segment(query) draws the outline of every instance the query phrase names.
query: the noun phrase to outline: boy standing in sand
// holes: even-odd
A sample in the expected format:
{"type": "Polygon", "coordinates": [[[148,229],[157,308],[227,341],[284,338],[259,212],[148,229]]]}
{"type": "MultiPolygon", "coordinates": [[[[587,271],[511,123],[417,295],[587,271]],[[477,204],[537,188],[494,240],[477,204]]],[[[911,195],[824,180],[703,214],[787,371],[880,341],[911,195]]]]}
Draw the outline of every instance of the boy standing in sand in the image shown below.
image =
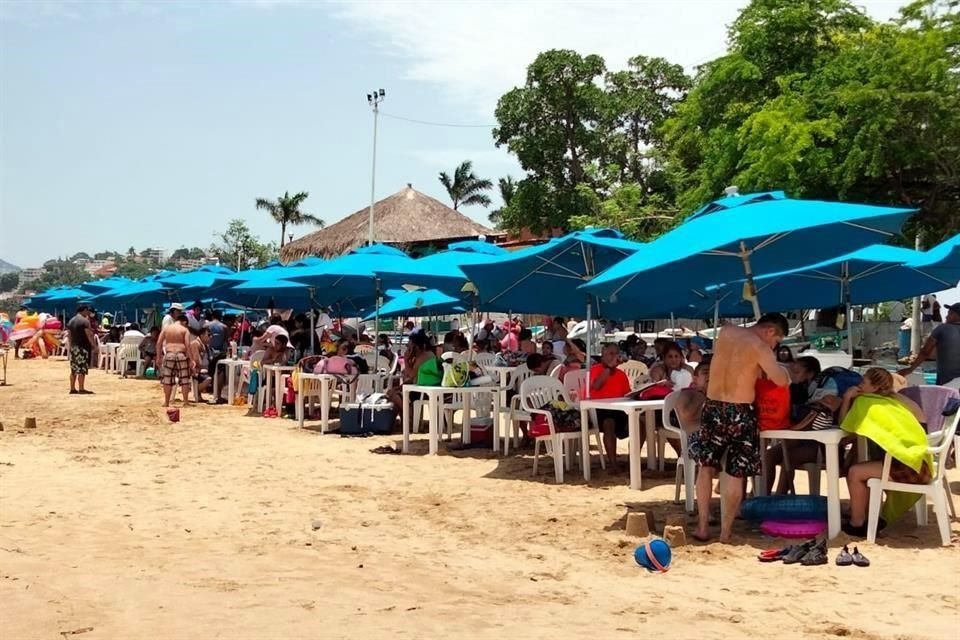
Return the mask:
{"type": "MultiPolygon", "coordinates": [[[[759,474],[761,464],[759,430],[754,406],[756,382],[762,372],[778,386],[790,385],[789,373],[776,362],[774,350],[788,332],[787,320],[781,314],[766,314],[749,329],[728,324],[720,330],[711,362],[710,376],[702,415],[701,428],[691,445],[691,454],[701,467],[695,484],[698,509],[698,529],[692,536],[701,542],[709,539],[710,502],[714,479],[720,470],[724,455],[726,459],[723,470],[733,478],[742,479],[759,474]]],[[[732,526],[742,500],[743,482],[729,482],[724,486],[721,497],[724,506],[720,542],[729,542],[732,535],[732,526]]]]}
{"type": "Polygon", "coordinates": [[[196,367],[196,363],[192,361],[190,346],[191,336],[184,317],[163,328],[157,341],[156,351],[161,363],[160,379],[164,393],[164,407],[168,407],[172,394],[175,379],[180,383],[184,404],[188,401],[191,383],[191,370],[196,367]]]}

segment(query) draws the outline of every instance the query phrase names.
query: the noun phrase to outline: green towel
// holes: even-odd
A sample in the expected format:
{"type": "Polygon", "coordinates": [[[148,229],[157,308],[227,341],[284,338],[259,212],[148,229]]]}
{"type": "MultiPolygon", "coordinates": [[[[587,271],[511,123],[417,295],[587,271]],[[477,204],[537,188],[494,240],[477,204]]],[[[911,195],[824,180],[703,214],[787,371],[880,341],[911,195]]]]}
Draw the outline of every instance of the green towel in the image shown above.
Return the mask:
{"type": "MultiPolygon", "coordinates": [[[[931,471],[934,467],[932,455],[928,451],[927,434],[911,411],[896,399],[891,397],[868,394],[857,397],[840,427],[844,430],[869,439],[875,443],[897,460],[919,473],[925,461],[931,471]]],[[[894,492],[888,492],[881,515],[888,523],[892,523],[909,510],[921,496],[917,494],[894,492]]]]}

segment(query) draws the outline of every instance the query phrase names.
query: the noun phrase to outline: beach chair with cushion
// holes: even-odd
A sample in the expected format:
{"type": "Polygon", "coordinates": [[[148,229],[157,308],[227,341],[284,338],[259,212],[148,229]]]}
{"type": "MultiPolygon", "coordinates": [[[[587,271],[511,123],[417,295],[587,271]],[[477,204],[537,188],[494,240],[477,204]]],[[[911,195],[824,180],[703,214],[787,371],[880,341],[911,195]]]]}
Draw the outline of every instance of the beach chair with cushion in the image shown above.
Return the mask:
{"type": "MultiPolygon", "coordinates": [[[[523,381],[520,386],[520,409],[532,417],[544,416],[550,433],[535,437],[533,476],[537,475],[541,445],[543,445],[546,455],[553,457],[556,482],[562,483],[564,478],[564,468],[570,468],[573,457],[579,459],[578,453],[581,442],[581,431],[563,432],[556,431],[551,412],[542,408],[555,401],[562,401],[572,407],[574,402],[567,393],[560,382],[548,376],[532,376],[523,381]]],[[[600,456],[601,466],[605,468],[603,445],[599,432],[594,426],[588,430],[588,436],[595,439],[600,456]]]]}
{"type": "Polygon", "coordinates": [[[956,411],[947,421],[942,430],[927,437],[930,444],[928,451],[935,458],[931,481],[926,484],[899,483],[890,480],[889,476],[893,458],[889,453],[885,454],[881,478],[868,479],[868,486],[870,491],[867,540],[871,543],[875,543],[879,523],[882,495],[884,491],[892,491],[921,494],[915,507],[918,526],[925,526],[928,520],[927,511],[927,498],[932,501],[943,546],[950,546],[950,521],[948,517],[948,509],[956,517],[956,513],[945,474],[949,451],[955,437],[960,416],[960,411],[956,411]]]}

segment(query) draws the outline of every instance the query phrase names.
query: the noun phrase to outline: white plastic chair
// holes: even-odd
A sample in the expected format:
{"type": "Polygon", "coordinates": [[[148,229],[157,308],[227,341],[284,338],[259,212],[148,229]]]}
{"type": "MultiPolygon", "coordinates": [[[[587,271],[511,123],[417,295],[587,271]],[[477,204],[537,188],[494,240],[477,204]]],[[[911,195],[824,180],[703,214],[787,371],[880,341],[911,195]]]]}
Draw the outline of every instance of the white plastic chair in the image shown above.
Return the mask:
{"type": "Polygon", "coordinates": [[[563,371],[563,364],[561,363],[553,367],[549,373],[550,377],[555,379],[560,380],[562,369],[563,371]]]}
{"type": "Polygon", "coordinates": [[[649,381],[649,371],[647,365],[642,362],[630,360],[620,364],[617,368],[625,372],[631,383],[631,388],[635,390],[645,383],[649,381]]]}
{"type": "MultiPolygon", "coordinates": [[[[555,478],[558,483],[563,483],[565,463],[569,469],[573,457],[580,458],[575,455],[581,442],[581,430],[570,432],[556,432],[551,411],[540,408],[554,401],[561,400],[572,406],[572,400],[558,381],[548,376],[533,376],[520,383],[520,409],[531,416],[544,415],[550,434],[536,437],[534,454],[533,475],[537,476],[541,444],[544,444],[545,454],[553,457],[554,463],[555,478]]],[[[598,450],[600,454],[601,466],[605,469],[605,464],[602,439],[598,430],[591,427],[588,432],[588,436],[593,436],[596,440],[598,450]]]]}
{"type": "Polygon", "coordinates": [[[114,359],[118,345],[117,343],[107,343],[99,345],[98,356],[98,363],[97,367],[105,371],[111,371],[114,367],[114,359]]]}
{"type": "Polygon", "coordinates": [[[128,367],[129,364],[135,364],[135,374],[138,378],[142,377],[144,370],[144,362],[140,356],[140,346],[139,341],[135,343],[131,342],[121,345],[117,353],[117,366],[123,378],[127,377],[128,367]]]}
{"type": "Polygon", "coordinates": [[[492,366],[496,363],[496,358],[495,354],[487,352],[482,352],[474,354],[474,361],[485,373],[487,368],[492,366]]]}
{"type": "Polygon", "coordinates": [[[504,456],[509,455],[510,443],[512,439],[515,447],[519,447],[520,435],[519,422],[529,422],[532,418],[529,414],[521,409],[520,405],[519,388],[523,381],[534,375],[525,364],[521,364],[511,372],[507,381],[507,389],[512,389],[518,393],[512,397],[509,405],[508,422],[508,430],[504,444],[504,456]]]}
{"type": "Polygon", "coordinates": [[[695,498],[695,483],[696,465],[689,453],[688,432],[696,430],[699,426],[699,420],[697,425],[686,425],[677,410],[677,405],[681,396],[681,391],[674,391],[664,399],[663,420],[663,429],[667,432],[673,434],[680,440],[681,449],[677,464],[675,478],[675,503],[680,503],[681,482],[682,478],[685,492],[685,508],[688,513],[694,512],[695,498]],[[679,427],[674,426],[670,416],[675,416],[679,427]]]}
{"type": "Polygon", "coordinates": [[[928,452],[934,456],[933,476],[928,484],[915,484],[894,482],[889,479],[892,457],[888,452],[885,456],[881,478],[867,480],[870,491],[867,540],[873,544],[876,540],[883,491],[893,491],[922,494],[915,507],[918,526],[925,526],[928,520],[927,509],[927,497],[931,499],[938,524],[942,545],[950,546],[950,521],[948,517],[948,509],[955,517],[956,513],[945,476],[945,472],[950,448],[956,433],[960,415],[958,410],[940,432],[931,435],[930,440],[935,440],[936,444],[928,447],[928,452]]]}

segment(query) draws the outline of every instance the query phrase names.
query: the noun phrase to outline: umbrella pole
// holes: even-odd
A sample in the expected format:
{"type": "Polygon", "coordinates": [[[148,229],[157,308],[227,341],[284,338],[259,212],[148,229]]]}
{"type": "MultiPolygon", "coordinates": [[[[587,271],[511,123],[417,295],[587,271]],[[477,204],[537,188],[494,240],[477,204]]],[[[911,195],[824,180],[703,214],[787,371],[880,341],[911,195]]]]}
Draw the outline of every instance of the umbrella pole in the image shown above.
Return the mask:
{"type": "Polygon", "coordinates": [[[844,263],[844,277],[841,284],[842,284],[844,300],[843,300],[845,312],[849,355],[853,358],[854,354],[854,349],[852,323],[853,317],[852,309],[850,303],[851,297],[849,283],[849,263],[844,263]]]}
{"type": "Polygon", "coordinates": [[[740,244],[741,251],[740,256],[743,263],[745,273],[750,292],[754,315],[754,320],[759,320],[761,316],[760,306],[753,277],[752,267],[750,261],[750,254],[747,250],[745,242],[741,241],[740,244]]]}
{"type": "Polygon", "coordinates": [[[592,306],[588,297],[586,308],[586,331],[587,335],[586,346],[586,360],[585,365],[587,372],[586,388],[585,393],[587,399],[591,398],[591,383],[590,379],[591,359],[591,353],[592,333],[591,329],[592,319],[592,306]]]}
{"type": "Polygon", "coordinates": [[[675,316],[673,312],[671,312],[670,315],[671,339],[675,340],[676,336],[675,320],[675,316]]]}
{"type": "MultiPolygon", "coordinates": [[[[921,348],[923,337],[923,328],[921,310],[922,300],[920,296],[913,297],[912,312],[912,320],[911,339],[910,343],[911,347],[911,355],[915,356],[919,354],[921,348]]],[[[915,250],[921,250],[921,238],[919,232],[915,238],[915,250]]]]}
{"type": "Polygon", "coordinates": [[[380,282],[379,278],[375,278],[375,324],[373,333],[374,349],[376,353],[378,348],[379,332],[379,327],[380,307],[381,301],[380,282]]]}
{"type": "Polygon", "coordinates": [[[719,325],[719,297],[718,295],[715,302],[714,311],[713,336],[715,341],[717,337],[719,325]]]}
{"type": "Polygon", "coordinates": [[[316,336],[315,331],[316,316],[315,311],[314,292],[313,288],[309,288],[310,306],[310,344],[311,356],[316,354],[315,345],[316,336]]]}

